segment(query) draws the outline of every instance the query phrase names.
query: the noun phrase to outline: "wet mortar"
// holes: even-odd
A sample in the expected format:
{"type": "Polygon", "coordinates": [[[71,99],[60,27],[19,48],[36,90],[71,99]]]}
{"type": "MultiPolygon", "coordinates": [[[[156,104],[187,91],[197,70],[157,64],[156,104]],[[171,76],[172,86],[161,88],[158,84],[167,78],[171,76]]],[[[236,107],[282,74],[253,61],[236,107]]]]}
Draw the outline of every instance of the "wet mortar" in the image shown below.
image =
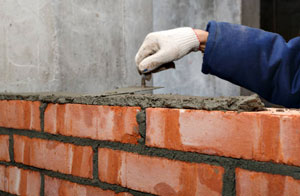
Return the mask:
{"type": "Polygon", "coordinates": [[[142,108],[154,107],[155,108],[182,108],[187,109],[210,110],[237,111],[259,111],[264,110],[264,104],[257,95],[247,96],[221,97],[202,97],[194,96],[172,95],[164,95],[140,94],[110,95],[112,96],[97,95],[62,93],[22,93],[16,94],[6,93],[2,93],[0,96],[0,100],[18,100],[41,101],[44,103],[57,103],[61,104],[70,103],[81,104],[100,105],[123,106],[138,106],[142,108]]]}

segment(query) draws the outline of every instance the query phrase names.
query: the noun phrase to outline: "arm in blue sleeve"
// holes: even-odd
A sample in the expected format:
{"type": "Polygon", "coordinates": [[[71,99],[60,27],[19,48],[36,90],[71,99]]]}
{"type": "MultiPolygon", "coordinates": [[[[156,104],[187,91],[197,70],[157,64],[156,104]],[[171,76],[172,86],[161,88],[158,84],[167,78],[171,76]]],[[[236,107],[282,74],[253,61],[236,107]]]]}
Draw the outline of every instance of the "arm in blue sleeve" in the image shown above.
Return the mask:
{"type": "Polygon", "coordinates": [[[212,74],[255,92],[270,102],[288,107],[293,107],[300,108],[300,37],[294,38],[287,43],[280,35],[253,28],[240,25],[211,21],[207,27],[209,35],[204,54],[202,72],[206,74],[212,74]]]}

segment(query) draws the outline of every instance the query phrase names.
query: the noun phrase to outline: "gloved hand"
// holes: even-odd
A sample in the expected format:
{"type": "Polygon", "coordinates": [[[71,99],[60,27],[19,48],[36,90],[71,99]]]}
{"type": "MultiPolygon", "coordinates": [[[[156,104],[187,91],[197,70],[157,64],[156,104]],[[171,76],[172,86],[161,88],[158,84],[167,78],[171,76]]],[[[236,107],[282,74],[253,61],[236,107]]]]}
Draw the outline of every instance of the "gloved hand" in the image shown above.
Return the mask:
{"type": "MultiPolygon", "coordinates": [[[[196,33],[192,28],[188,27],[181,27],[183,28],[178,28],[170,30],[151,33],[147,35],[135,58],[136,64],[139,72],[144,73],[155,72],[156,69],[165,64],[170,64],[170,62],[177,60],[181,58],[192,51],[198,51],[200,46],[200,41],[196,33]]],[[[168,67],[173,67],[171,66],[165,66],[168,67]]]]}

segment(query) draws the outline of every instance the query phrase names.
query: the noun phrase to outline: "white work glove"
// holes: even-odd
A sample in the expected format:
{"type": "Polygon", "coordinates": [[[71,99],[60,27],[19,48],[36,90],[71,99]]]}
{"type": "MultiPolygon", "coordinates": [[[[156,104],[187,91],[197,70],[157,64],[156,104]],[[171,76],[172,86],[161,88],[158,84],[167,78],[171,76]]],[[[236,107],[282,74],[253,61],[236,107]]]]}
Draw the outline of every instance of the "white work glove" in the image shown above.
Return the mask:
{"type": "Polygon", "coordinates": [[[138,69],[140,73],[148,73],[153,71],[161,66],[179,59],[192,51],[199,51],[200,42],[196,34],[192,28],[188,27],[181,27],[183,28],[178,28],[170,30],[151,33],[147,35],[135,58],[136,64],[138,69]]]}

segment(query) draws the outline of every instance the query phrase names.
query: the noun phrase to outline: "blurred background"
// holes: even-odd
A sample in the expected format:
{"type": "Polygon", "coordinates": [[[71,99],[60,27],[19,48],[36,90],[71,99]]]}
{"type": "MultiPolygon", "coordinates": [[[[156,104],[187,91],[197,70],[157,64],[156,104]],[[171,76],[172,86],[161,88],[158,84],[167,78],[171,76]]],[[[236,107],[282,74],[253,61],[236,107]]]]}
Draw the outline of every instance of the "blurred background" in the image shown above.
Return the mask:
{"type": "MultiPolygon", "coordinates": [[[[300,34],[300,0],[295,0],[0,0],[0,92],[28,92],[63,91],[79,93],[98,93],[115,88],[136,85],[140,85],[140,77],[136,70],[134,57],[145,36],[150,32],[185,26],[196,28],[205,29],[207,22],[213,20],[242,24],[280,33],[288,40],[300,34]]],[[[246,90],[210,75],[201,74],[202,58],[202,53],[192,53],[176,63],[176,69],[155,74],[151,83],[156,86],[164,86],[164,89],[156,90],[155,93],[167,93],[202,96],[225,96],[250,94],[246,90]]]]}

